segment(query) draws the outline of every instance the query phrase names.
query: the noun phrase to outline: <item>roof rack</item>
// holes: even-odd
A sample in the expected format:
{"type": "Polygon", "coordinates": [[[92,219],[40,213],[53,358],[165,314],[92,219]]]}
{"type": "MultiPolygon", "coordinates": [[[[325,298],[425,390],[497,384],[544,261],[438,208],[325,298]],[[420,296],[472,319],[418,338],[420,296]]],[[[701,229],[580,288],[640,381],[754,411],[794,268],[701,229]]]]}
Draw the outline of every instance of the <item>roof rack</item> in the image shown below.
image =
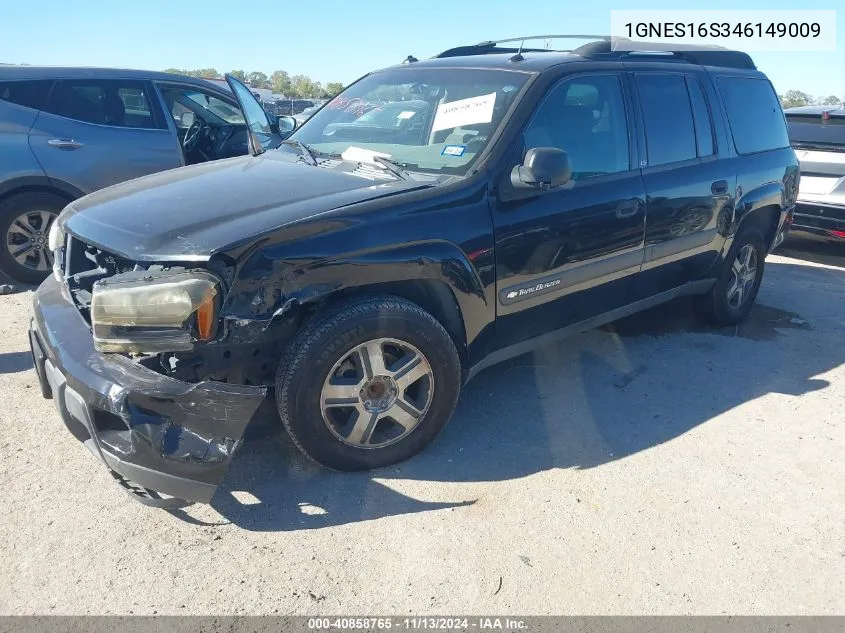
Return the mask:
{"type": "Polygon", "coordinates": [[[612,37],[604,40],[587,43],[570,52],[585,58],[599,60],[641,58],[646,56],[655,61],[673,60],[707,66],[726,67],[756,70],[756,68],[750,56],[746,53],[717,46],[686,46],[679,51],[670,44],[636,41],[618,37],[612,37]]]}
{"type": "Polygon", "coordinates": [[[571,39],[610,40],[610,36],[598,35],[569,34],[571,35],[542,35],[518,37],[499,40],[491,40],[472,45],[461,46],[446,50],[434,57],[439,58],[492,54],[530,52],[568,52],[568,50],[555,50],[547,48],[524,48],[522,43],[529,40],[571,39]],[[511,43],[520,42],[520,47],[498,47],[499,44],[511,43]]]}
{"type": "Polygon", "coordinates": [[[619,60],[649,56],[654,61],[671,61],[692,63],[706,66],[729,67],[755,70],[756,68],[749,54],[716,46],[686,46],[681,50],[674,48],[672,44],[643,42],[620,37],[605,35],[570,34],[568,35],[538,35],[486,41],[473,45],[459,46],[439,53],[435,58],[441,58],[506,53],[515,54],[513,61],[521,61],[521,53],[552,52],[571,52],[587,59],[604,60],[619,60]],[[524,48],[523,43],[529,40],[550,40],[553,39],[593,40],[574,49],[524,48]],[[519,42],[519,47],[502,47],[498,45],[519,42]]]}

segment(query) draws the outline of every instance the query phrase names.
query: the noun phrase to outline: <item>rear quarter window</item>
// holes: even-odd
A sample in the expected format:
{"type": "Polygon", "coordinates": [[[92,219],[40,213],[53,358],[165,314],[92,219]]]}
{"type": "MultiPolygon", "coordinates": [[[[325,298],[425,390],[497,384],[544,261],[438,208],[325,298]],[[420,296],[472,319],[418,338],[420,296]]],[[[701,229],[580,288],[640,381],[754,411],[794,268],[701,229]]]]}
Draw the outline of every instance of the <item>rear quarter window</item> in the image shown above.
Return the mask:
{"type": "Polygon", "coordinates": [[[783,112],[773,88],[767,79],[744,77],[718,77],[717,82],[722,99],[724,103],[736,151],[740,154],[748,154],[787,147],[789,143],[783,112]]]}
{"type": "Polygon", "coordinates": [[[0,100],[26,107],[38,110],[43,107],[53,83],[53,80],[25,80],[21,81],[0,81],[0,100]]]}

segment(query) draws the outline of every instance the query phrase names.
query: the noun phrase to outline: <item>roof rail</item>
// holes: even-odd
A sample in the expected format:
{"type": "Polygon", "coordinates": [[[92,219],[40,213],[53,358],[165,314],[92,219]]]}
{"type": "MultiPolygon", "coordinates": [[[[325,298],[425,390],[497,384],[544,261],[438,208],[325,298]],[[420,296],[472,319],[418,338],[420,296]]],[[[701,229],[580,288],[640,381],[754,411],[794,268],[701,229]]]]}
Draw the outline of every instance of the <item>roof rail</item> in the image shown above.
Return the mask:
{"type": "Polygon", "coordinates": [[[585,44],[570,52],[585,58],[597,60],[620,59],[649,56],[653,61],[681,61],[706,66],[727,67],[755,70],[756,66],[750,56],[746,53],[715,46],[686,46],[679,51],[670,44],[635,41],[624,38],[614,37],[585,44]]]}
{"type": "MultiPolygon", "coordinates": [[[[440,58],[492,54],[528,52],[548,52],[553,50],[546,48],[524,48],[522,44],[528,40],[540,40],[559,39],[600,40],[610,41],[611,36],[602,35],[568,34],[570,35],[544,35],[517,37],[499,40],[491,40],[472,45],[459,46],[439,53],[435,58],[440,58]],[[513,43],[520,42],[520,47],[499,47],[498,44],[513,43]]],[[[569,52],[558,50],[554,52],[569,52]]]]}
{"type": "Polygon", "coordinates": [[[620,60],[628,58],[649,56],[655,61],[674,61],[692,63],[699,65],[748,69],[756,69],[751,57],[746,53],[715,46],[686,46],[681,50],[674,48],[672,44],[636,41],[621,37],[603,35],[569,34],[567,35],[546,35],[528,36],[486,41],[473,45],[459,46],[439,53],[435,58],[439,58],[508,53],[514,54],[538,52],[571,52],[588,59],[603,60],[611,59],[620,60]],[[571,50],[561,50],[545,48],[523,48],[524,42],[530,40],[549,40],[552,39],[594,40],[571,50]],[[519,47],[502,47],[498,45],[520,42],[519,47]]]}

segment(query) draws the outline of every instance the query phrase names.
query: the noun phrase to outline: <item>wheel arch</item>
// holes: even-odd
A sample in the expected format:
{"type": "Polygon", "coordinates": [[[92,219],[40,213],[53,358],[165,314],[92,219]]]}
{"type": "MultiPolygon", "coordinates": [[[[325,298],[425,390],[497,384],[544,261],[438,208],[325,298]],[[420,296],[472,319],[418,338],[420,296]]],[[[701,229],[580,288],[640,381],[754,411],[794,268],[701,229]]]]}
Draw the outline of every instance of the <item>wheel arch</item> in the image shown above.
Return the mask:
{"type": "Polygon", "coordinates": [[[330,308],[352,300],[368,296],[389,295],[394,296],[416,304],[433,316],[444,328],[451,338],[457,350],[465,373],[468,367],[467,341],[464,320],[454,293],[447,283],[440,279],[423,278],[392,281],[349,287],[332,294],[326,302],[330,308]]]}
{"type": "Polygon", "coordinates": [[[55,195],[64,199],[69,203],[86,194],[74,186],[58,179],[52,179],[45,176],[29,176],[14,179],[0,184],[0,204],[11,198],[21,194],[35,192],[47,193],[55,195]]]}
{"type": "Polygon", "coordinates": [[[745,226],[755,225],[763,232],[765,246],[768,252],[774,242],[780,225],[785,206],[786,191],[782,182],[771,182],[745,193],[736,206],[736,214],[732,234],[734,235],[745,226]]]}
{"type": "Polygon", "coordinates": [[[290,261],[268,261],[265,253],[257,252],[239,267],[226,300],[224,311],[229,322],[240,322],[245,319],[266,324],[283,319],[292,314],[301,322],[351,299],[373,295],[392,295],[419,305],[439,321],[453,340],[465,370],[469,363],[468,348],[483,327],[493,320],[492,309],[488,304],[480,277],[464,252],[455,244],[440,239],[368,250],[297,265],[290,261]],[[257,295],[265,299],[257,313],[255,309],[257,295]]]}

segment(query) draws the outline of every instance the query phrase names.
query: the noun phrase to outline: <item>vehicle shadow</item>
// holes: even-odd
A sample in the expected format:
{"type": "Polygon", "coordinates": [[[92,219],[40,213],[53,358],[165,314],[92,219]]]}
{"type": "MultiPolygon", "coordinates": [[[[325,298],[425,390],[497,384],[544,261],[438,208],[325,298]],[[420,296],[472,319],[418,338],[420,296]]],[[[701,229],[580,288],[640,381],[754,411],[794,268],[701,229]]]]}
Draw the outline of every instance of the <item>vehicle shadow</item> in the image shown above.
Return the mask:
{"type": "Polygon", "coordinates": [[[0,353],[0,374],[16,373],[25,371],[33,367],[32,354],[29,352],[11,352],[7,353],[0,353]]]}
{"type": "Polygon", "coordinates": [[[837,243],[804,237],[798,236],[791,236],[775,251],[777,255],[805,260],[821,264],[841,267],[845,265],[845,241],[837,243]]]}
{"type": "Polygon", "coordinates": [[[13,280],[0,270],[0,294],[18,294],[29,290],[33,290],[38,286],[32,286],[13,280]]]}
{"type": "MultiPolygon", "coordinates": [[[[737,406],[770,393],[799,395],[827,388],[828,381],[815,377],[845,363],[845,346],[824,343],[833,329],[838,341],[845,327],[845,271],[805,266],[795,263],[767,262],[765,285],[747,322],[735,328],[715,328],[695,320],[689,300],[678,300],[483,371],[465,389],[451,423],[432,446],[415,458],[397,466],[364,473],[332,473],[307,461],[278,428],[278,420],[268,414],[263,429],[247,439],[211,504],[226,520],[251,531],[282,531],[318,528],[424,511],[458,507],[475,502],[456,493],[449,501],[417,499],[397,491],[408,480],[415,482],[486,482],[519,478],[550,469],[585,469],[599,466],[660,445],[737,406]],[[842,314],[832,314],[829,305],[837,305],[842,314]],[[801,305],[800,314],[784,308],[801,305]],[[830,296],[818,296],[820,287],[830,296]]],[[[444,488],[412,487],[442,497],[444,488]]]]}

